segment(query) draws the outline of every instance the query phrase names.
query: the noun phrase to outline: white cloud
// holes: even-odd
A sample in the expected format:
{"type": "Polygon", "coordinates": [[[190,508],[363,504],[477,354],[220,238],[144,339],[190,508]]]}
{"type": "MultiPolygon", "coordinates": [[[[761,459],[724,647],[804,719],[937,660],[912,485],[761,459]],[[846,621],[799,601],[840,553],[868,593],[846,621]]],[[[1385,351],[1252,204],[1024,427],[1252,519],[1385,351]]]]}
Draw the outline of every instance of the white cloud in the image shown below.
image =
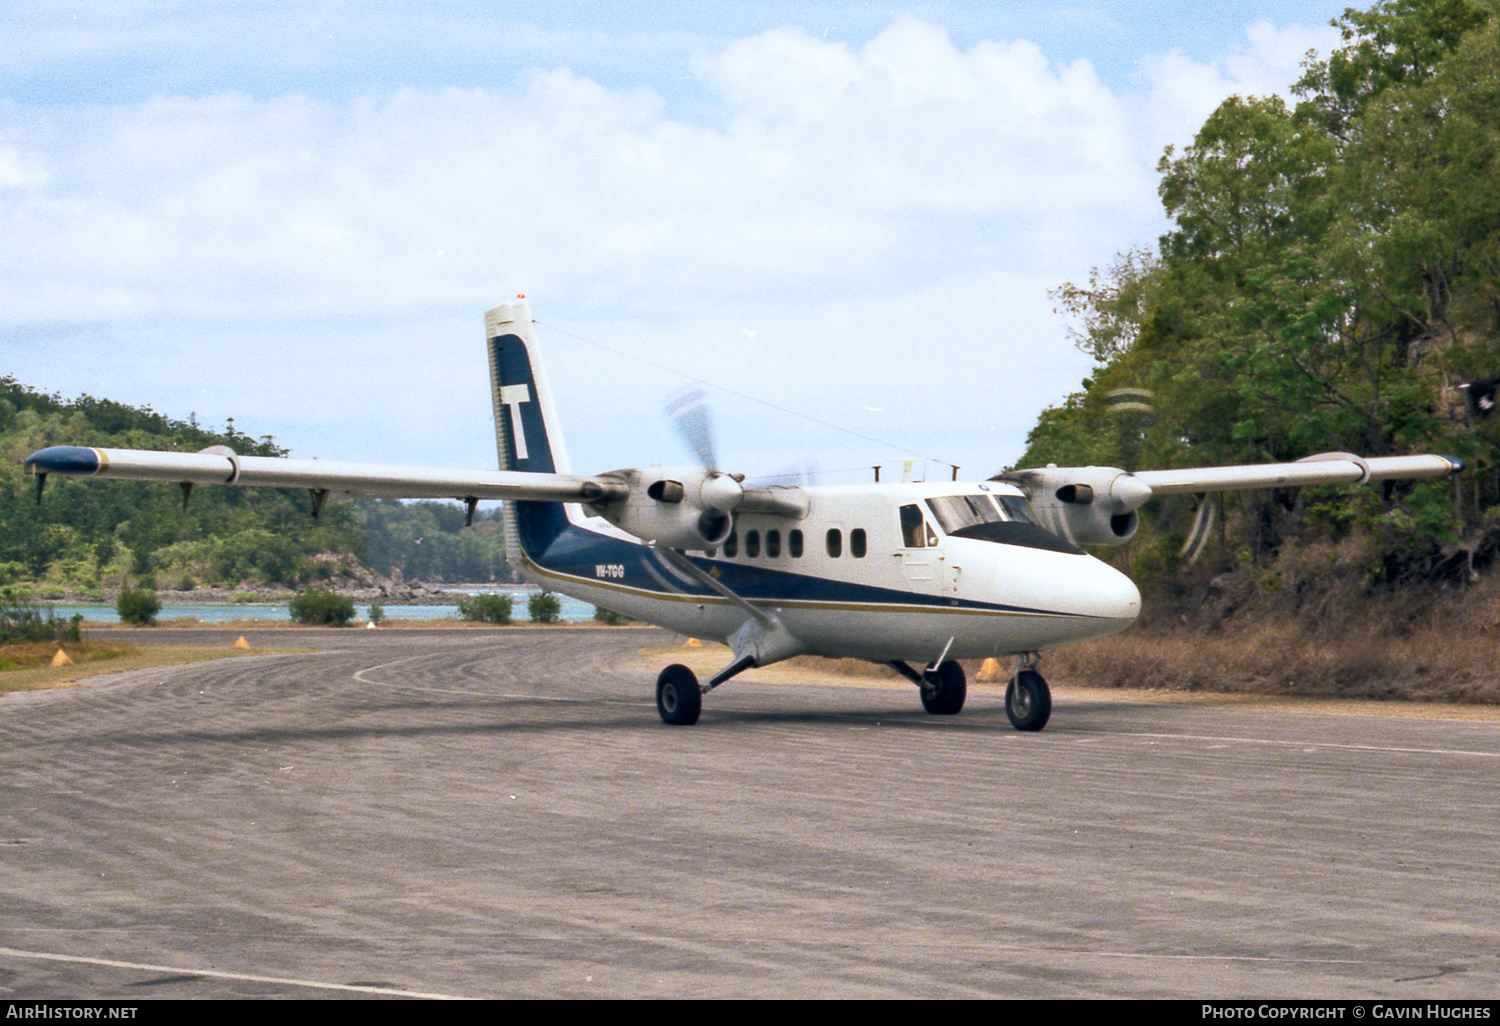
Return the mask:
{"type": "Polygon", "coordinates": [[[1246,42],[1216,61],[1197,62],[1176,51],[1143,59],[1140,73],[1147,86],[1144,102],[1146,138],[1158,150],[1170,144],[1180,147],[1190,143],[1198,128],[1223,99],[1232,94],[1260,96],[1279,95],[1291,103],[1296,100],[1291,87],[1303,76],[1302,66],[1310,50],[1325,56],[1340,43],[1339,30],[1331,26],[1308,27],[1296,24],[1278,27],[1263,19],[1246,28],[1246,42]]]}
{"type": "MultiPolygon", "coordinates": [[[[1153,167],[1160,142],[1188,134],[1220,98],[1245,83],[1288,82],[1287,60],[1311,34],[1257,24],[1243,49],[1214,65],[1169,55],[1145,67],[1143,96],[1109,90],[1085,60],[1058,67],[1026,40],[956,48],[941,27],[903,18],[858,49],[791,30],[769,31],[699,57],[694,66],[720,111],[702,124],[674,118],[654,91],[609,88],[559,67],[508,89],[403,89],[350,101],[231,93],[89,108],[0,108],[0,341],[24,381],[38,351],[4,340],[81,321],[96,327],[48,342],[50,368],[88,368],[109,380],[55,376],[38,384],[105,394],[132,374],[152,374],[192,409],[211,414],[192,382],[233,379],[240,417],[278,418],[270,428],[305,451],[418,461],[434,449],[487,463],[487,433],[452,417],[452,375],[399,370],[437,360],[463,366],[482,310],[503,296],[526,290],[543,319],[586,325],[602,341],[639,340],[657,360],[801,406],[884,407],[882,428],[923,452],[940,446],[931,404],[969,431],[942,453],[977,470],[1013,459],[1037,410],[1075,385],[1087,366],[1066,342],[1045,291],[1160,231],[1153,167]],[[360,400],[403,411],[396,437],[356,432],[336,447],[338,426],[369,421],[360,400]],[[329,381],[353,357],[361,373],[329,381]],[[446,440],[460,425],[473,444],[446,440]]],[[[585,405],[579,426],[605,464],[642,459],[610,449],[627,396],[610,388],[621,375],[580,360],[570,369],[578,388],[612,398],[585,405]]]]}
{"type": "Polygon", "coordinates": [[[44,184],[49,176],[31,159],[23,155],[14,147],[0,147],[0,189],[22,188],[44,184]]]}
{"type": "Polygon", "coordinates": [[[731,296],[815,290],[859,293],[898,280],[931,280],[1003,235],[1021,252],[1055,220],[1137,221],[1150,215],[1150,177],[1132,158],[1130,132],[1118,104],[1084,62],[1054,70],[1032,43],[984,44],[960,53],[936,27],[903,19],[856,53],[796,32],[767,32],[699,63],[730,111],[721,128],[670,121],[654,93],[612,91],[563,70],[542,73],[520,90],[403,90],[385,98],[342,103],[289,96],[262,101],[234,92],[198,99],[162,98],[122,108],[13,112],[11,132],[52,147],[46,158],[66,170],[49,185],[33,177],[14,182],[31,188],[2,212],[8,236],[25,240],[0,286],[10,318],[39,319],[56,306],[85,304],[75,315],[300,315],[473,302],[504,280],[532,280],[553,288],[608,281],[619,296],[646,289],[718,289],[731,296]]]}

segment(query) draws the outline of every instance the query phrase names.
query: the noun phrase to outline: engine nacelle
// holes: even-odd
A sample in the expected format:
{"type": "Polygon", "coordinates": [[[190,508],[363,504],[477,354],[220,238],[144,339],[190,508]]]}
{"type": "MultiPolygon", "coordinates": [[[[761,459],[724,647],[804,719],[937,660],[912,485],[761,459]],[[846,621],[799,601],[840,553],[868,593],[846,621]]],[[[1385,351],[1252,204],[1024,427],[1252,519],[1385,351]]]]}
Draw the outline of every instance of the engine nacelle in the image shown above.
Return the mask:
{"type": "Polygon", "coordinates": [[[1139,520],[1138,513],[1134,511],[1110,515],[1098,507],[1065,505],[1060,508],[1046,513],[1038,509],[1047,529],[1080,545],[1122,545],[1130,541],[1138,527],[1139,520]]]}
{"type": "Polygon", "coordinates": [[[1136,509],[1152,496],[1151,488],[1121,469],[1104,467],[1060,468],[1050,465],[1043,469],[1019,471],[1004,475],[1004,479],[1021,486],[1046,530],[1081,545],[1123,545],[1133,537],[1140,523],[1136,509]]]}
{"type": "Polygon", "coordinates": [[[629,486],[629,494],[624,498],[593,507],[604,518],[624,531],[648,541],[679,550],[702,550],[716,547],[725,541],[733,527],[731,512],[741,499],[742,491],[738,481],[728,475],[696,467],[652,468],[615,471],[599,476],[623,481],[629,486]]]}

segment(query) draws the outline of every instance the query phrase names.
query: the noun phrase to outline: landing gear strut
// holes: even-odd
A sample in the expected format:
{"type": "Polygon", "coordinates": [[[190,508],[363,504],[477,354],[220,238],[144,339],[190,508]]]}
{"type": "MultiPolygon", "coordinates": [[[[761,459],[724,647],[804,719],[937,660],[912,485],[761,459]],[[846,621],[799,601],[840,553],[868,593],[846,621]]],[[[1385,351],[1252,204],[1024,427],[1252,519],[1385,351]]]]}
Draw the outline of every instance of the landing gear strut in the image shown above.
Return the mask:
{"type": "Polygon", "coordinates": [[[1006,692],[1006,711],[1011,723],[1017,730],[1032,732],[1041,730],[1050,719],[1051,705],[1050,687],[1035,667],[1038,659],[1034,653],[1026,656],[1011,679],[1006,692]]]}
{"type": "Polygon", "coordinates": [[[957,661],[945,661],[932,668],[925,669],[920,673],[904,661],[894,660],[886,664],[919,686],[923,706],[928,713],[938,715],[952,715],[960,712],[966,700],[966,677],[962,667],[957,661]]]}
{"type": "Polygon", "coordinates": [[[757,665],[756,658],[746,654],[714,676],[704,685],[700,685],[694,672],[683,664],[671,664],[659,674],[657,681],[657,705],[659,714],[664,723],[671,725],[692,725],[697,722],[701,713],[703,695],[740,673],[757,665]]]}

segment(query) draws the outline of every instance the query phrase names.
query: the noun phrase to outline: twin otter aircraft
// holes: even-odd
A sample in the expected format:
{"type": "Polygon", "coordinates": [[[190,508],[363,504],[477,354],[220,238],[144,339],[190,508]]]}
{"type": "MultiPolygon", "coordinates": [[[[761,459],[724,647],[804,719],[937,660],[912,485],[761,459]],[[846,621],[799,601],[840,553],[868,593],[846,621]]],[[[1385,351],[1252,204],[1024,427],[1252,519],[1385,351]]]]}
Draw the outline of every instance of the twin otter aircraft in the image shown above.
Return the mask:
{"type": "Polygon", "coordinates": [[[186,497],[196,483],[308,488],[316,516],[329,495],[461,499],[472,512],[479,499],[506,499],[506,542],[528,578],[542,586],[685,635],[727,642],[731,662],[702,685],[686,665],[670,665],[657,677],[657,708],[664,723],[696,723],[704,695],[743,671],[803,654],[864,659],[889,665],[916,685],[928,713],[956,714],[964,704],[967,684],[959,659],[1018,656],[1006,696],[1006,713],[1019,731],[1040,731],[1051,714],[1051,691],[1035,667],[1041,650],[1121,632],[1140,614],[1140,592],[1126,576],[1080,550],[1080,544],[1122,545],[1136,532],[1138,507],[1156,495],[1443,477],[1463,469],[1456,459],[1429,455],[1368,459],[1336,452],[1290,464],[1137,472],[1098,467],[1029,469],[978,483],[892,483],[829,487],[756,487],[718,469],[702,430],[698,466],[631,468],[584,477],[571,474],[526,301],[522,298],[487,312],[486,323],[500,471],[468,471],[242,456],[218,446],[196,454],[58,446],[36,452],[24,464],[42,489],[48,474],[180,483],[186,497]]]}

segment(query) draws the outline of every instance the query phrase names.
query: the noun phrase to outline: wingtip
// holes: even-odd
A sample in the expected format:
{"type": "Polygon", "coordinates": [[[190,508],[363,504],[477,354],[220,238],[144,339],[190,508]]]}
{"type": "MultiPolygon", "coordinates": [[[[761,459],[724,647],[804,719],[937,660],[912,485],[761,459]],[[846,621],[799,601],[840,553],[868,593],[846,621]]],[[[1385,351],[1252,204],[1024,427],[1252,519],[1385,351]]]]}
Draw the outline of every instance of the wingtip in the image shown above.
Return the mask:
{"type": "Polygon", "coordinates": [[[1441,457],[1446,460],[1451,466],[1450,474],[1455,475],[1464,472],[1467,468],[1466,461],[1459,457],[1448,455],[1441,457]]]}
{"type": "Polygon", "coordinates": [[[52,475],[75,476],[96,474],[101,466],[100,456],[94,449],[80,446],[52,446],[33,453],[25,459],[23,466],[26,473],[33,475],[52,475]]]}

